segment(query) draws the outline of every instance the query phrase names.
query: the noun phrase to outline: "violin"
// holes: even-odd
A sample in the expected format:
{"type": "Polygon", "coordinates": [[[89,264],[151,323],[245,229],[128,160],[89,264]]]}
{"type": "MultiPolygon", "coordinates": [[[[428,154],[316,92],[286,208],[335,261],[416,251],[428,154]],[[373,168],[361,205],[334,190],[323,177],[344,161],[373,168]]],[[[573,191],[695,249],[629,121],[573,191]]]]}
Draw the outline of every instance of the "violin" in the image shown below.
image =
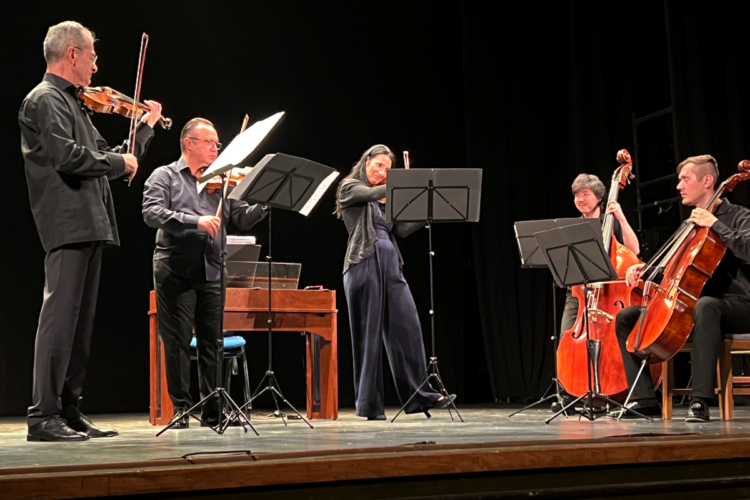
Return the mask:
{"type": "MultiPolygon", "coordinates": [[[[668,360],[676,354],[684,344],[693,328],[693,310],[705,284],[717,268],[726,251],[726,246],[710,228],[697,226],[691,222],[685,220],[668,241],[639,272],[640,277],[649,274],[642,283],[643,289],[637,288],[633,290],[641,297],[641,309],[639,318],[627,341],[628,350],[637,354],[652,365],[668,360]],[[662,275],[661,282],[655,282],[662,275]]],[[[744,159],[738,166],[739,173],[733,175],[721,184],[704,208],[712,213],[718,205],[717,201],[724,192],[730,192],[741,182],[750,180],[750,161],[744,159]]]]}
{"type": "MultiPolygon", "coordinates": [[[[410,163],[408,150],[403,152],[404,158],[404,165],[406,170],[410,169],[410,163]]],[[[385,177],[381,183],[373,187],[376,187],[380,185],[386,185],[387,181],[387,176],[385,177]]],[[[387,198],[385,197],[377,201],[380,203],[385,205],[387,198]]]]}
{"type": "MultiPolygon", "coordinates": [[[[144,114],[149,112],[149,108],[144,104],[139,102],[136,107],[133,99],[109,87],[104,86],[102,87],[87,87],[79,90],[77,97],[88,109],[96,113],[117,114],[136,121],[140,121],[144,114]]],[[[166,130],[170,130],[172,123],[172,119],[161,117],[158,123],[166,130]]]]}

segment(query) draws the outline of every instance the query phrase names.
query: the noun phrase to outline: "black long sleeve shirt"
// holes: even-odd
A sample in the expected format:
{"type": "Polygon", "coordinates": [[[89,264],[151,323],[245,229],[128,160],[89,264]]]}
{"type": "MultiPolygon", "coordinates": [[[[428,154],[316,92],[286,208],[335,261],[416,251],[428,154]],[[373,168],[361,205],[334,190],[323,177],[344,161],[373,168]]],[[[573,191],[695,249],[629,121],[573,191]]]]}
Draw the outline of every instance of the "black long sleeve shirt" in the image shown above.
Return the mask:
{"type": "MultiPolygon", "coordinates": [[[[125,162],[120,152],[127,143],[111,149],[93,125],[87,112],[77,98],[78,89],[69,81],[47,72],[42,82],[29,93],[23,102],[18,117],[21,134],[21,145],[32,212],[43,247],[47,252],[67,244],[95,241],[102,241],[109,245],[119,246],[119,240],[109,180],[124,176],[125,162]]],[[[151,127],[141,123],[137,131],[135,157],[142,158],[154,133],[151,127]]]]}
{"type": "Polygon", "coordinates": [[[726,252],[715,272],[705,285],[701,295],[720,298],[727,295],[744,296],[750,297],[750,223],[750,210],[745,207],[733,204],[724,198],[714,213],[718,220],[712,225],[711,229],[727,247],[726,252]]]}
{"type": "MultiPolygon", "coordinates": [[[[216,215],[221,197],[220,190],[210,193],[205,189],[198,192],[197,180],[182,157],[177,162],[157,168],[146,181],[143,200],[142,213],[144,220],[150,227],[158,229],[154,254],[154,260],[182,278],[195,282],[214,281],[220,279],[221,253],[226,248],[226,224],[221,225],[219,233],[213,238],[205,231],[197,229],[199,216],[216,215]]],[[[223,206],[224,220],[229,221],[242,230],[248,230],[267,215],[258,204],[251,206],[244,202],[227,198],[223,206]]]]}

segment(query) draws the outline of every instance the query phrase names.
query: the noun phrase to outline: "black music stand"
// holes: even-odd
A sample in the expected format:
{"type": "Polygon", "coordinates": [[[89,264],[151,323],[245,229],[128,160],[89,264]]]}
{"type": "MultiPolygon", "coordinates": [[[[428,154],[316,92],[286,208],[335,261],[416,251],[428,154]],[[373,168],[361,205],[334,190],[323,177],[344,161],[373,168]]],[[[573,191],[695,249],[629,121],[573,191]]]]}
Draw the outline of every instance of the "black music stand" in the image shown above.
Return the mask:
{"type": "MultiPolygon", "coordinates": [[[[556,282],[559,287],[582,285],[587,289],[590,283],[609,281],[618,279],[617,273],[611,263],[608,253],[604,248],[600,231],[595,231],[591,224],[583,222],[580,224],[538,232],[534,236],[541,252],[556,282]]],[[[595,398],[652,422],[652,419],[622,405],[600,393],[598,374],[599,341],[593,341],[589,338],[588,301],[584,300],[584,317],[586,336],[588,361],[587,365],[589,390],[545,421],[547,424],[586,397],[589,405],[584,405],[582,416],[593,422],[598,416],[594,413],[593,404],[595,398]]]]}
{"type": "MultiPolygon", "coordinates": [[[[393,422],[431,379],[435,379],[440,393],[445,397],[450,397],[440,377],[436,353],[433,266],[432,233],[432,224],[436,222],[475,222],[479,221],[482,169],[409,169],[407,170],[389,170],[387,178],[386,222],[418,222],[427,224],[429,247],[431,347],[432,353],[427,370],[419,387],[404,404],[391,421],[393,422]]],[[[459,419],[464,422],[452,400],[448,408],[451,419],[453,418],[450,406],[455,410],[459,419]]]]}
{"type": "MultiPolygon", "coordinates": [[[[601,221],[597,218],[563,218],[557,219],[526,221],[518,221],[514,225],[522,269],[549,268],[534,237],[535,233],[556,228],[569,226],[586,222],[591,224],[597,232],[601,233],[601,221]]],[[[541,404],[555,397],[562,408],[564,405],[560,393],[561,386],[557,377],[557,354],[559,339],[557,327],[556,283],[553,277],[551,284],[553,304],[553,334],[551,338],[553,345],[554,373],[550,383],[540,399],[525,407],[510,414],[509,418],[517,414],[541,404]],[[550,392],[554,387],[554,393],[550,392]]]]}
{"type": "Polygon", "coordinates": [[[250,400],[240,409],[242,410],[266,392],[270,392],[277,410],[286,426],[286,420],[278,405],[278,397],[302,420],[311,428],[313,427],[294,407],[283,395],[272,368],[273,351],[272,344],[273,323],[272,300],[272,208],[279,208],[300,213],[307,216],[316,205],[328,188],[340,174],[330,167],[302,158],[278,153],[266,155],[231,193],[228,198],[245,201],[250,204],[260,204],[268,208],[268,254],[266,258],[269,267],[268,278],[268,369],[250,400]]]}

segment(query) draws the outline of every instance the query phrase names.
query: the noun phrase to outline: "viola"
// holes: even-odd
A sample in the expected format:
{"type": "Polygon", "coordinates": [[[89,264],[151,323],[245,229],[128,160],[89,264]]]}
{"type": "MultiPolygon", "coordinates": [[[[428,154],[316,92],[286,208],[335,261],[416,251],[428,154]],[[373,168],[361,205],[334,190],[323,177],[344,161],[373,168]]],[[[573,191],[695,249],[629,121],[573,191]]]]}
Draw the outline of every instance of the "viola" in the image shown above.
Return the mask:
{"type": "MultiPolygon", "coordinates": [[[[139,102],[136,106],[134,100],[118,91],[106,86],[99,87],[87,87],[80,90],[77,97],[87,108],[96,113],[117,114],[136,121],[140,121],[144,114],[149,111],[148,106],[139,102]]],[[[170,130],[172,123],[172,119],[161,117],[158,123],[166,130],[170,130]]]]}
{"type": "MultiPolygon", "coordinates": [[[[627,341],[628,351],[636,353],[652,364],[660,364],[674,356],[685,343],[693,327],[693,310],[705,284],[715,271],[726,251],[726,246],[710,228],[700,227],[686,220],[665,244],[639,272],[640,277],[647,276],[640,287],[634,290],[641,296],[641,314],[627,341]],[[657,283],[658,276],[662,276],[661,281],[657,283]]],[[[731,192],[739,183],[750,179],[750,161],[744,160],[738,164],[739,173],[735,174],[722,183],[704,208],[712,213],[718,205],[719,197],[725,192],[731,192]]]]}
{"type": "MultiPolygon", "coordinates": [[[[595,360],[592,372],[594,391],[618,400],[624,400],[628,387],[627,380],[615,330],[615,316],[619,310],[630,305],[633,287],[627,285],[622,279],[615,282],[589,284],[588,289],[581,285],[572,287],[571,292],[579,301],[578,313],[573,327],[562,334],[557,352],[558,360],[558,379],[568,393],[577,397],[589,391],[589,339],[591,350],[591,359],[595,360]],[[585,309],[588,309],[588,340],[586,336],[585,309]]],[[[614,213],[605,215],[602,228],[604,246],[609,252],[610,259],[619,277],[624,278],[629,267],[640,262],[636,255],[614,238],[614,213]]],[[[627,149],[618,151],[617,160],[620,165],[614,172],[607,202],[617,201],[619,192],[632,180],[632,161],[627,149]]],[[[661,377],[661,365],[653,365],[652,376],[657,385],[661,377]]]]}
{"type": "MultiPolygon", "coordinates": [[[[230,172],[226,180],[227,183],[227,187],[235,187],[244,179],[246,175],[252,171],[252,167],[245,167],[243,168],[233,168],[230,172]]],[[[205,189],[211,194],[218,190],[223,189],[224,186],[222,176],[217,175],[205,183],[205,189]]]]}

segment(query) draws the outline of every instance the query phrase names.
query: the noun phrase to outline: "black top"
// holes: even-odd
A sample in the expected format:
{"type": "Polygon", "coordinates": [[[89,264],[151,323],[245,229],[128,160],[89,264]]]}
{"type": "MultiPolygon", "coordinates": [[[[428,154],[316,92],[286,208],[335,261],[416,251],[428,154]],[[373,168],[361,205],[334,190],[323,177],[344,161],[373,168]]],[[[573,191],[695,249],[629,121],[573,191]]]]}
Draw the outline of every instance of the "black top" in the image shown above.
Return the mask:
{"type": "Polygon", "coordinates": [[[714,213],[718,220],[713,225],[711,229],[727,247],[726,253],[712,276],[704,286],[701,296],[722,297],[726,295],[737,295],[750,297],[750,273],[748,269],[750,262],[750,210],[742,206],[732,204],[728,200],[724,199],[714,213]]]}
{"type": "MultiPolygon", "coordinates": [[[[114,207],[108,179],[124,176],[126,163],[119,152],[127,143],[111,149],[93,125],[88,114],[76,97],[78,90],[73,84],[58,76],[46,72],[42,82],[29,93],[23,102],[18,117],[21,134],[21,145],[32,212],[43,247],[47,252],[66,244],[94,241],[102,241],[115,246],[119,245],[114,207]]],[[[154,133],[152,128],[141,122],[136,135],[136,157],[142,158],[154,133]]]]}
{"type": "MultiPolygon", "coordinates": [[[[345,179],[338,188],[337,196],[342,208],[342,219],[349,233],[343,273],[347,271],[350,265],[358,263],[371,255],[375,250],[375,244],[377,237],[373,222],[374,210],[380,210],[377,206],[378,201],[386,196],[386,186],[369,187],[363,181],[356,179],[345,179]]],[[[426,225],[423,223],[399,223],[393,225],[393,230],[388,234],[396,250],[399,258],[399,263],[403,266],[403,261],[394,236],[404,237],[426,225]]]]}
{"type": "MultiPolygon", "coordinates": [[[[195,282],[214,281],[220,279],[221,253],[226,247],[226,225],[222,224],[219,232],[214,239],[206,232],[197,228],[199,216],[216,214],[221,196],[220,189],[210,193],[205,189],[198,193],[197,179],[191,172],[186,162],[182,158],[176,162],[157,168],[148,178],[145,185],[142,212],[145,224],[157,229],[156,244],[153,258],[179,276],[195,282]]],[[[248,230],[267,215],[259,205],[250,206],[245,202],[227,198],[223,208],[223,217],[242,230],[248,230]]]]}

